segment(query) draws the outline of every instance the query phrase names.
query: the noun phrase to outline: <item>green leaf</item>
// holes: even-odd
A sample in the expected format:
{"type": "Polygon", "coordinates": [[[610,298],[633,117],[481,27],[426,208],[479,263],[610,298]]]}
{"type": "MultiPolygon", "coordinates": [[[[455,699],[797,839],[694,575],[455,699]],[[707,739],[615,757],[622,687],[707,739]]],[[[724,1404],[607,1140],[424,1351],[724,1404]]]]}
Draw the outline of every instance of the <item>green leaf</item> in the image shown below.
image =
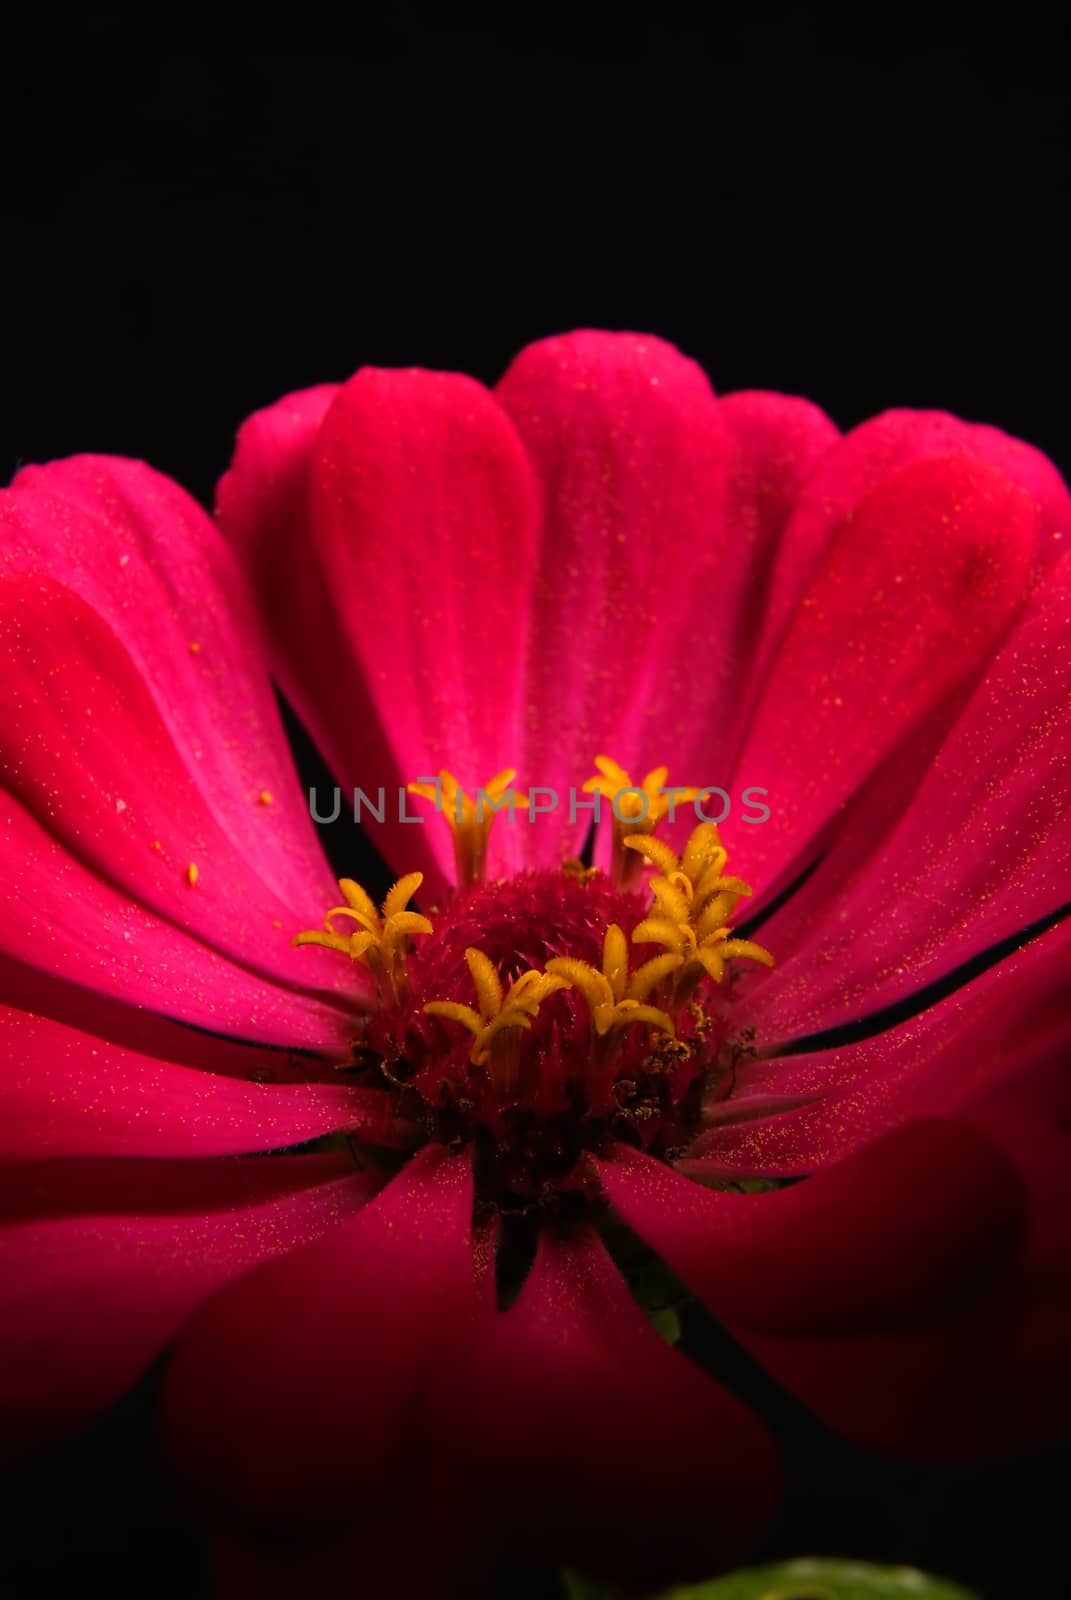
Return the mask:
{"type": "MultiPolygon", "coordinates": [[[[907,1566],[881,1567],[846,1559],[820,1558],[801,1558],[784,1563],[739,1571],[718,1579],[663,1591],[651,1600],[978,1600],[973,1593],[947,1581],[933,1578],[907,1566]]],[[[572,1574],[563,1574],[568,1600],[614,1600],[616,1592],[572,1574]]]]}

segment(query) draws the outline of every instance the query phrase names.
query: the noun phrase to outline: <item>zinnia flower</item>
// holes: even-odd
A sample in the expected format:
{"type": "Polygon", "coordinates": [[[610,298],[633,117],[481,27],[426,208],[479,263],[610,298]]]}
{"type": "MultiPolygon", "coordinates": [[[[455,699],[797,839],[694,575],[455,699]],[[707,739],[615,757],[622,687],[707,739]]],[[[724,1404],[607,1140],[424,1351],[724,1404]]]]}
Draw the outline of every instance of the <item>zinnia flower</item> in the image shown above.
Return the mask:
{"type": "Polygon", "coordinates": [[[640,1586],[732,1564],[752,1545],[778,1499],[778,1450],[757,1416],[659,1333],[637,1263],[658,1260],[780,1382],[851,1440],[918,1460],[1022,1448],[1065,1426],[1061,1348],[1067,1334],[1065,1165],[1069,852],[1070,499],[1055,469],[1030,446],[938,413],[890,411],[844,436],[808,401],[756,392],[716,401],[701,370],[658,339],[584,332],[530,346],[492,393],[463,375],[377,370],[289,397],[246,422],[212,521],[176,486],[138,462],[90,456],[23,470],[4,497],[0,557],[4,1108],[7,1206],[0,1381],[8,1439],[32,1444],[85,1423],[171,1347],[161,1418],[168,1451],[220,1538],[221,1570],[287,1593],[341,1567],[362,1595],[461,1588],[504,1543],[640,1586]],[[269,687],[268,664],[347,794],[387,800],[370,829],[398,879],[383,901],[327,872],[269,687]],[[580,862],[595,803],[602,807],[594,869],[580,862]]]}

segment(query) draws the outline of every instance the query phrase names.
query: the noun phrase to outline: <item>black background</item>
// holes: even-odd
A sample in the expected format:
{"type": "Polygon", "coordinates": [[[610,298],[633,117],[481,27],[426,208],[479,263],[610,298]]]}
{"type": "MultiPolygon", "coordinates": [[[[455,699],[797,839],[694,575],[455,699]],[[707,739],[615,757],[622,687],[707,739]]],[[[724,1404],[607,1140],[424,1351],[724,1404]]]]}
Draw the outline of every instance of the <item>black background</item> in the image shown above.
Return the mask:
{"type": "MultiPolygon", "coordinates": [[[[810,395],[844,428],[889,405],[937,406],[1026,436],[1071,469],[1065,409],[1069,219],[1066,66],[1056,38],[1029,20],[884,11],[865,35],[791,11],[695,29],[616,24],[604,35],[510,38],[471,18],[433,25],[398,7],[371,38],[329,41],[325,55],[248,57],[217,53],[169,56],[115,15],[91,19],[58,57],[39,42],[9,47],[3,98],[3,468],[87,449],[147,458],[208,502],[242,417],[290,389],[345,376],[361,363],[460,368],[491,382],[525,341],[578,325],[626,327],[665,335],[703,363],[719,391],[761,386],[810,395]]],[[[791,1499],[768,1549],[780,1555],[819,1550],[920,1563],[973,1583],[989,1598],[1059,1591],[1061,1529],[1045,1494],[1059,1463],[1051,1458],[931,1475],[891,1466],[843,1449],[777,1395],[758,1396],[788,1443],[791,1499]]],[[[7,1490],[20,1596],[97,1583],[114,1594],[201,1594],[204,1552],[183,1524],[151,1446],[151,1382],[82,1440],[18,1471],[7,1490]]],[[[540,1593],[537,1573],[502,1568],[501,1593],[540,1593]]]]}

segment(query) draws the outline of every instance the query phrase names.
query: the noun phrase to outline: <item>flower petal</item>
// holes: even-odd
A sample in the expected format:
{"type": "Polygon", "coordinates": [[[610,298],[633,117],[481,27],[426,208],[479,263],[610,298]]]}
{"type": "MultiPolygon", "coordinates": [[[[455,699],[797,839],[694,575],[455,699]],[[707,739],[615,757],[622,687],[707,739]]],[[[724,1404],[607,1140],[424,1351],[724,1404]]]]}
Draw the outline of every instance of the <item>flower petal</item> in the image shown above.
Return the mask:
{"type": "MultiPolygon", "coordinates": [[[[354,1174],[347,1158],[317,1156],[183,1163],[100,1162],[104,1189],[109,1170],[125,1169],[128,1213],[50,1217],[5,1228],[0,1235],[0,1350],[0,1411],[5,1451],[13,1454],[83,1425],[136,1381],[201,1300],[254,1265],[302,1245],[337,1224],[367,1198],[368,1182],[354,1174]],[[162,1194],[171,1209],[160,1211],[162,1194]]],[[[93,1192],[83,1173],[77,1187],[82,1206],[93,1192]]]]}
{"type": "Polygon", "coordinates": [[[640,1153],[619,1150],[599,1167],[609,1198],[625,1220],[718,1316],[734,1327],[811,1336],[834,1332],[868,1332],[932,1324],[980,1293],[1001,1270],[1017,1240],[1022,1214],[1022,1189],[1015,1172],[985,1138],[959,1122],[931,1119],[900,1128],[799,1184],[761,1194],[710,1192],[640,1153]]]}
{"type": "Polygon", "coordinates": [[[926,1011],[871,1038],[832,1048],[753,1063],[741,1076],[740,1089],[726,1105],[744,1115],[751,1099],[761,1106],[770,1093],[785,1097],[791,1109],[782,1115],[722,1126],[700,1136],[681,1170],[699,1178],[712,1162],[727,1178],[735,1171],[773,1176],[800,1176],[840,1159],[913,1117],[957,1114],[1022,1071],[1022,1064],[1041,1046],[1057,1054],[1063,1046],[1059,1031],[1071,1032],[1066,1016],[1067,971],[1071,957],[1071,919],[1053,928],[926,1011]]]}
{"type": "Polygon", "coordinates": [[[916,463],[882,480],[838,528],[773,664],[737,763],[736,784],[767,788],[772,816],[759,827],[747,827],[747,877],[773,883],[889,753],[983,665],[1025,594],[1034,536],[1033,511],[1023,493],[988,464],[962,456],[916,463]]]}
{"type": "MultiPolygon", "coordinates": [[[[377,724],[407,782],[447,769],[470,791],[517,762],[525,599],[533,565],[538,508],[532,470],[510,421],[483,386],[458,374],[362,369],[338,392],[317,434],[310,471],[311,530],[346,652],[339,668],[366,685],[377,724]]],[[[354,719],[364,708],[337,694],[338,669],[321,687],[321,720],[343,713],[349,729],[333,739],[347,784],[368,780],[365,728],[354,719]]],[[[389,812],[381,834],[386,854],[408,870],[417,848],[430,849],[445,873],[450,859],[449,833],[438,823],[418,838],[389,812]]],[[[498,829],[507,844],[521,829],[498,829]]]]}
{"type": "Polygon", "coordinates": [[[544,1232],[535,1263],[515,1305],[489,1327],[474,1370],[478,1377],[468,1448],[484,1451],[498,1521],[512,1528],[512,1539],[527,1551],[549,1550],[555,1560],[645,1589],[672,1577],[698,1577],[733,1564],[751,1548],[776,1502],[781,1481],[777,1455],[764,1429],[739,1401],[663,1341],[643,1316],[594,1231],[586,1230],[567,1240],[544,1232]]]}
{"type": "Polygon", "coordinates": [[[0,906],[0,955],[10,973],[24,966],[82,985],[135,1007],[152,1007],[197,1027],[278,1046],[311,1049],[341,1059],[347,1054],[353,1035],[354,1017],[307,994],[291,992],[228,961],[173,925],[145,911],[67,854],[13,799],[0,795],[0,906]]]}
{"type": "Polygon", "coordinates": [[[197,1027],[278,1046],[311,1049],[341,1060],[347,1055],[354,1031],[354,1016],[307,994],[291,992],[228,961],[170,923],[146,912],[67,855],[14,800],[0,796],[0,903],[7,907],[0,921],[0,957],[13,960],[13,971],[23,964],[135,1006],[156,1008],[197,1027]]]}
{"type": "Polygon", "coordinates": [[[448,1384],[477,1304],[471,1223],[472,1183],[468,1161],[429,1145],[359,1215],[304,1249],[294,1251],[220,1295],[201,1310],[177,1346],[164,1387],[164,1429],[171,1453],[220,1528],[254,1547],[277,1531],[329,1540],[359,1516],[373,1530],[383,1508],[397,1501],[413,1463],[436,1449],[437,1394],[448,1384]]]}
{"type": "Polygon", "coordinates": [[[1033,510],[1034,563],[1040,571],[1063,553],[1071,524],[1071,495],[1054,465],[1037,449],[988,425],[969,424],[944,412],[897,409],[884,412],[848,432],[829,453],[803,490],[786,531],[772,581],[765,634],[756,667],[761,675],[808,587],[836,530],[876,487],[903,468],[930,459],[964,454],[991,466],[1025,493],[1033,510]]]}
{"type": "MultiPolygon", "coordinates": [[[[326,885],[319,905],[306,894],[302,911],[286,903],[258,874],[259,840],[250,848],[258,817],[272,808],[252,805],[241,849],[207,805],[131,657],[103,619],[75,593],[45,578],[0,578],[0,644],[6,665],[0,683],[0,772],[7,793],[71,859],[133,902],[270,982],[309,989],[318,981],[348,1007],[363,988],[343,963],[315,960],[307,965],[290,941],[299,927],[320,920],[330,889],[326,885]]],[[[8,931],[17,940],[31,931],[25,917],[8,931]]],[[[24,878],[35,865],[32,857],[17,869],[24,878]]]]}
{"type": "Polygon", "coordinates": [[[245,851],[260,883],[303,915],[331,892],[331,880],[294,773],[264,662],[259,624],[246,586],[230,551],[202,509],[171,481],[139,462],[99,456],[83,456],[20,471],[10,491],[0,495],[0,571],[57,579],[100,614],[127,653],[200,797],[200,804],[236,849],[245,851]]]}
{"type": "MultiPolygon", "coordinates": [[[[595,755],[606,750],[628,768],[641,760],[645,707],[654,695],[660,706],[695,683],[696,669],[683,629],[698,603],[709,609],[709,585],[717,576],[728,442],[717,403],[702,371],[671,346],[650,336],[582,331],[530,345],[517,357],[495,390],[535,463],[544,501],[542,541],[530,608],[524,716],[517,765],[525,782],[554,788],[562,801],[552,827],[527,827],[528,865],[549,865],[574,852],[591,813],[570,824],[566,796],[589,776],[595,755]]],[[[648,758],[651,768],[670,758],[684,726],[682,718],[648,758]]],[[[710,639],[709,612],[704,610],[702,641],[710,639]]]]}
{"type": "Polygon", "coordinates": [[[635,1152],[617,1156],[602,1168],[603,1181],[616,1209],[770,1372],[839,1432],[868,1447],[920,1459],[952,1459],[986,1449],[986,1380],[1007,1369],[1013,1335],[1024,1204],[1021,1185],[1011,1165],[988,1140],[963,1123],[922,1120],[888,1135],[854,1156],[790,1188],[754,1195],[709,1193],[635,1152]]]}
{"type": "Polygon", "coordinates": [[[765,1047],[865,1015],[900,999],[1071,901],[1071,816],[1067,778],[1071,733],[1071,562],[1070,557],[1052,568],[933,759],[929,771],[898,824],[875,853],[871,843],[878,832],[871,809],[863,808],[801,894],[763,928],[762,938],[782,957],[776,970],[759,978],[740,1003],[739,1023],[756,1026],[765,1047]],[[844,879],[840,851],[855,869],[844,879]]]}
{"type": "MultiPolygon", "coordinates": [[[[0,952],[0,1003],[69,1026],[127,1050],[159,1060],[262,1083],[303,1083],[319,1075],[334,1076],[328,1064],[298,1049],[254,1044],[209,1032],[71,981],[68,976],[47,972],[0,952]]],[[[345,1046],[346,1031],[340,1028],[337,1042],[340,1050],[345,1046]]]]}
{"type": "MultiPolygon", "coordinates": [[[[748,692],[772,621],[769,609],[773,577],[792,556],[785,542],[786,528],[800,493],[840,438],[834,423],[816,406],[803,398],[746,390],[723,397],[719,407],[728,442],[725,508],[710,540],[714,567],[710,584],[693,582],[693,614],[659,673],[655,698],[648,710],[641,766],[658,756],[679,763],[679,774],[691,773],[696,783],[726,784],[744,721],[748,692]]],[[[696,818],[687,806],[683,837],[696,818]]]]}
{"type": "Polygon", "coordinates": [[[6,1160],[74,1154],[160,1156],[225,1154],[276,1149],[340,1130],[352,1130],[372,1142],[393,1142],[396,1132],[387,1095],[342,1084],[268,1084],[229,1077],[136,1054],[74,1029],[0,1004],[0,1058],[6,1062],[0,1082],[0,1157],[6,1160]]]}
{"type": "MultiPolygon", "coordinates": [[[[417,774],[403,769],[383,727],[376,700],[362,674],[342,667],[352,660],[340,595],[329,586],[313,541],[310,523],[310,480],[318,431],[342,385],[330,384],[292,393],[252,415],[240,428],[233,463],[218,485],[216,511],[219,527],[234,549],[255,591],[265,626],[273,672],[334,774],[366,792],[375,811],[381,809],[377,789],[384,788],[385,816],[376,827],[376,842],[401,873],[415,864],[427,873],[430,893],[443,887],[435,853],[446,866],[449,853],[446,833],[397,824],[400,789],[417,774]],[[342,671],[345,675],[345,694],[337,692],[342,671]]],[[[361,817],[371,826],[375,819],[365,806],[361,817]]],[[[318,797],[318,811],[332,809],[328,801],[318,797]]]]}

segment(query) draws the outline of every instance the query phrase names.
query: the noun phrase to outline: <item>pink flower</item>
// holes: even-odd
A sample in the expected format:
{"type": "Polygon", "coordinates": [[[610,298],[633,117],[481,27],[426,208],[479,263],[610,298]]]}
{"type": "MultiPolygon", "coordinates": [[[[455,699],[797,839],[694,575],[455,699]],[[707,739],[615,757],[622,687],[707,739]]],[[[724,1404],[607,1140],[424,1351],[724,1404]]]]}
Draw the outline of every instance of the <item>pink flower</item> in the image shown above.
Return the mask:
{"type": "Polygon", "coordinates": [[[346,384],[293,395],[247,421],[218,498],[218,530],[177,487],[139,463],[91,456],[22,471],[4,498],[0,539],[3,1138],[7,1206],[0,1379],[6,1438],[30,1444],[85,1423],[173,1343],[162,1412],[167,1446],[220,1535],[225,1570],[290,1592],[344,1562],[369,1595],[434,1579],[445,1593],[505,1541],[640,1585],[733,1563],[756,1538],[779,1493],[776,1445],[742,1403],[657,1334],[620,1271],[624,1231],[652,1250],[777,1380],[853,1441],[922,1460],[1021,1447],[1066,1427],[1061,1350],[1067,1335],[1066,1074],[1071,825],[1066,790],[1071,665],[1071,502],[1053,466],[1027,445],[938,413],[889,412],[844,436],[808,401],[752,392],[716,401],[701,370],[657,339],[584,332],[530,346],[492,393],[462,375],[364,369],[346,384]],[[392,800],[374,838],[403,881],[384,908],[331,880],[285,748],[266,661],[348,791],[462,785],[460,820],[404,824],[392,800]],[[602,829],[595,876],[575,865],[591,812],[569,817],[569,789],[617,793],[626,774],[650,774],[649,815],[602,829]],[[512,771],[563,798],[556,812],[482,826],[470,804],[478,786],[512,771]],[[657,789],[722,785],[734,803],[719,835],[681,814],[653,830],[657,789]],[[767,791],[761,826],[737,802],[747,786],[767,791]]]}

